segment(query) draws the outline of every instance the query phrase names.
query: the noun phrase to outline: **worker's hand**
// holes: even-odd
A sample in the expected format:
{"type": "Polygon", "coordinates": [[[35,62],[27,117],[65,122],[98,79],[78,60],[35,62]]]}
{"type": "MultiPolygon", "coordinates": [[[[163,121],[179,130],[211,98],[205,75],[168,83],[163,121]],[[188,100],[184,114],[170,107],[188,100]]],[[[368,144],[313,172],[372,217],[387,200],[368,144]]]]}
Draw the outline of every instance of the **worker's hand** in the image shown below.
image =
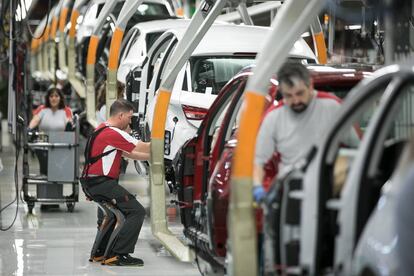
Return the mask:
{"type": "Polygon", "coordinates": [[[31,142],[32,142],[37,138],[37,134],[34,129],[30,128],[27,128],[28,141],[31,142]]]}
{"type": "Polygon", "coordinates": [[[259,186],[254,186],[253,189],[253,197],[256,202],[258,202],[262,201],[262,200],[266,194],[266,192],[262,186],[261,185],[259,186]]]}

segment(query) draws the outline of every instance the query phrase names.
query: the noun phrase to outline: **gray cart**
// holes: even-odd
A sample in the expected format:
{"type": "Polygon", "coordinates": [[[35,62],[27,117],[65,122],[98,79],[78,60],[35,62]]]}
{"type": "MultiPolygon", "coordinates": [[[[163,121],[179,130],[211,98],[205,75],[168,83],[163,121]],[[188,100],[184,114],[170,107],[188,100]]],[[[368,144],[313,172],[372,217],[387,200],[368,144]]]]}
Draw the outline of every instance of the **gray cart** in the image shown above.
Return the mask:
{"type": "Polygon", "coordinates": [[[79,124],[76,116],[74,118],[75,131],[63,131],[44,133],[39,133],[31,134],[38,138],[30,142],[26,141],[24,149],[23,164],[23,195],[28,207],[29,213],[32,213],[34,207],[36,202],[47,204],[56,203],[66,203],[69,212],[73,212],[74,208],[79,196],[79,124]],[[47,164],[46,174],[36,174],[30,173],[28,158],[29,150],[32,150],[46,158],[47,164]],[[67,196],[63,196],[63,185],[72,185],[72,193],[67,196]],[[29,193],[29,185],[36,185],[36,196],[29,193]]]}

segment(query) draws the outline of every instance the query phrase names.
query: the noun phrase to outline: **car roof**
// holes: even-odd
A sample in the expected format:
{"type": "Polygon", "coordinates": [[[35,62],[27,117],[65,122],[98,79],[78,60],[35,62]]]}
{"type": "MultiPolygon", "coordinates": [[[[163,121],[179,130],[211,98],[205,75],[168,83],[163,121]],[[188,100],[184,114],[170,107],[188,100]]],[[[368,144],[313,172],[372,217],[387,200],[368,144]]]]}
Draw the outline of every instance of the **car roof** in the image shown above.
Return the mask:
{"type": "MultiPolygon", "coordinates": [[[[364,78],[371,77],[374,69],[375,68],[367,67],[354,66],[350,65],[326,65],[313,64],[309,65],[305,65],[310,72],[314,85],[324,85],[329,84],[332,86],[337,86],[346,85],[358,82],[364,78]]],[[[234,78],[238,78],[252,75],[255,65],[250,65],[243,68],[234,78]]],[[[273,76],[274,79],[277,80],[277,76],[273,76]]]]}
{"type": "Polygon", "coordinates": [[[167,30],[173,28],[180,28],[187,27],[190,21],[189,19],[173,18],[169,19],[165,19],[155,20],[143,22],[138,23],[131,28],[131,30],[135,29],[139,29],[142,32],[147,33],[160,31],[167,30]]]}
{"type": "Polygon", "coordinates": [[[333,86],[338,86],[345,85],[351,83],[356,83],[366,77],[370,77],[372,75],[372,71],[361,68],[343,67],[339,67],[327,65],[312,65],[307,67],[310,72],[315,85],[330,84],[333,86]]]}
{"type": "MultiPolygon", "coordinates": [[[[270,34],[271,28],[267,27],[253,26],[237,25],[218,22],[213,24],[192,54],[192,56],[203,55],[209,55],[235,53],[256,53],[261,50],[265,40],[270,34]],[[231,43],[228,41],[236,41],[239,43],[231,43]]],[[[316,57],[310,48],[303,39],[298,39],[288,56],[297,57],[304,57],[316,60],[316,57]]],[[[176,34],[176,37],[181,40],[187,28],[177,28],[170,31],[176,34]]]]}

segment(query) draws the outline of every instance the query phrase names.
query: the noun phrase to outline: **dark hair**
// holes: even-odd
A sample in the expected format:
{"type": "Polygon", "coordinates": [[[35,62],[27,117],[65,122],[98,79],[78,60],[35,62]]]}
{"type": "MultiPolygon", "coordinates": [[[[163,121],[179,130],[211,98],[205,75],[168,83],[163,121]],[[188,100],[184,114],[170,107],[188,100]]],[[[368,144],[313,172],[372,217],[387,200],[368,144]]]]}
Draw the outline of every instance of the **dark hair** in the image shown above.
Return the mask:
{"type": "Polygon", "coordinates": [[[104,81],[98,86],[97,90],[96,109],[98,111],[100,110],[103,105],[105,105],[106,97],[106,82],[104,81]]]}
{"type": "Polygon", "coordinates": [[[47,91],[47,93],[45,97],[45,106],[49,108],[51,107],[50,103],[49,98],[51,94],[56,93],[58,94],[60,98],[59,102],[58,109],[64,109],[65,107],[65,105],[64,96],[62,92],[54,86],[50,86],[47,91]]]}
{"type": "Polygon", "coordinates": [[[309,86],[311,82],[310,75],[309,71],[308,70],[305,66],[300,63],[298,63],[286,62],[280,69],[277,75],[277,80],[278,78],[279,83],[284,83],[291,87],[295,85],[294,84],[293,79],[297,79],[301,80],[306,84],[304,85],[309,86]]]}
{"type": "MultiPolygon", "coordinates": [[[[96,109],[98,112],[106,103],[106,82],[105,80],[98,84],[97,86],[97,90],[96,88],[97,94],[96,92],[97,96],[96,101],[97,102],[96,109]]],[[[123,98],[123,90],[125,86],[125,85],[118,81],[117,82],[117,97],[118,99],[123,98]]]]}
{"type": "Polygon", "coordinates": [[[128,112],[132,110],[134,110],[134,106],[128,101],[124,99],[118,99],[111,105],[110,110],[110,116],[113,116],[121,112],[128,112]]]}

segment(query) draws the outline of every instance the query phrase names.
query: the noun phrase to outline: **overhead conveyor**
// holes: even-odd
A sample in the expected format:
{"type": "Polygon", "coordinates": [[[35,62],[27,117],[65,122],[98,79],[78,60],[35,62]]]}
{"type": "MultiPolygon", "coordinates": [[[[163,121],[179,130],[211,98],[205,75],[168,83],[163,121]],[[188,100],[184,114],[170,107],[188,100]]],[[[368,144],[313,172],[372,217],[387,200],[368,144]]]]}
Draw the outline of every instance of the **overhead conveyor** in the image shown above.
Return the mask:
{"type": "Polygon", "coordinates": [[[100,37],[99,36],[106,20],[108,16],[115,7],[118,1],[114,0],[115,1],[106,1],[97,19],[97,21],[90,38],[87,55],[86,68],[86,102],[87,120],[93,127],[97,127],[96,115],[95,111],[96,107],[95,98],[95,74],[96,54],[99,42],[100,37]]]}
{"type": "Polygon", "coordinates": [[[318,58],[318,60],[320,64],[326,64],[327,62],[327,49],[324,36],[322,27],[318,16],[315,16],[313,21],[310,26],[311,31],[314,45],[315,53],[318,58]]]}
{"type": "Polygon", "coordinates": [[[43,79],[47,79],[48,77],[46,73],[47,67],[47,58],[45,58],[45,48],[46,42],[48,35],[49,30],[48,27],[48,20],[46,17],[44,23],[42,30],[43,32],[42,38],[41,36],[39,46],[39,51],[40,61],[41,67],[40,67],[43,79]]]}
{"type": "MultiPolygon", "coordinates": [[[[108,72],[106,91],[106,106],[110,106],[117,98],[116,80],[116,76],[118,65],[120,48],[125,29],[130,18],[136,13],[137,9],[143,2],[143,0],[126,0],[123,5],[115,25],[115,30],[112,36],[109,53],[108,72]]],[[[99,16],[91,37],[89,43],[87,58],[87,69],[86,73],[87,79],[86,93],[87,107],[87,117],[89,122],[96,127],[95,98],[95,73],[96,55],[100,37],[99,36],[106,19],[115,7],[118,1],[113,1],[109,2],[106,2],[99,16]]],[[[109,117],[109,108],[107,108],[107,117],[109,117]]]]}
{"type": "MultiPolygon", "coordinates": [[[[261,14],[272,11],[272,10],[276,10],[282,5],[282,1],[269,1],[267,2],[266,2],[251,6],[246,8],[246,11],[249,17],[255,16],[261,14]]],[[[241,20],[243,20],[240,10],[239,10],[224,14],[218,16],[217,20],[227,22],[233,22],[241,20]]]]}
{"type": "Polygon", "coordinates": [[[83,81],[76,73],[76,66],[75,68],[76,60],[75,39],[76,33],[76,29],[77,21],[80,15],[79,9],[89,1],[87,0],[76,0],[72,11],[70,21],[69,38],[69,42],[67,51],[68,57],[68,77],[69,81],[77,93],[81,98],[85,98],[85,85],[83,81]]]}
{"type": "MultiPolygon", "coordinates": [[[[219,1],[203,1],[194,15],[186,32],[177,45],[176,49],[169,61],[166,72],[159,90],[155,108],[151,136],[151,168],[150,172],[151,192],[151,221],[153,234],[161,241],[172,254],[182,260],[191,260],[191,251],[168,230],[165,206],[165,199],[164,152],[164,141],[166,116],[174,83],[178,73],[207,31],[225,6],[237,7],[242,2],[218,0],[219,1]]],[[[231,218],[232,229],[237,229],[238,233],[233,235],[231,246],[232,260],[229,269],[230,275],[257,275],[257,261],[255,257],[257,250],[252,208],[251,187],[251,180],[242,180],[242,186],[232,192],[234,199],[240,199],[241,203],[236,203],[233,199],[233,209],[237,209],[235,217],[240,218],[236,222],[231,218]],[[244,196],[239,194],[244,192],[244,196]]],[[[311,22],[310,18],[316,17],[316,10],[313,17],[302,19],[299,8],[307,7],[308,1],[290,1],[279,19],[278,24],[282,24],[284,33],[279,34],[279,38],[292,33],[292,25],[297,29],[298,35],[294,32],[296,40],[300,35],[299,31],[303,31],[311,22]],[[289,18],[286,18],[286,13],[290,13],[289,18]]],[[[276,46],[279,50],[277,55],[282,60],[286,57],[294,41],[290,34],[288,44],[278,39],[278,43],[268,45],[266,53],[272,53],[276,46]]],[[[258,111],[264,102],[264,97],[257,99],[253,94],[253,107],[256,121],[256,134],[260,117],[258,111]]],[[[252,146],[254,136],[248,136],[252,141],[248,141],[252,146]]],[[[244,156],[252,156],[254,150],[248,150],[249,155],[244,156]]],[[[263,81],[261,85],[267,86],[268,81],[263,81]]],[[[263,79],[269,80],[270,74],[263,79]]],[[[310,5],[316,2],[310,0],[310,5]]],[[[241,177],[246,174],[242,172],[241,177]]],[[[273,36],[271,41],[275,41],[273,36]]]]}
{"type": "Polygon", "coordinates": [[[46,17],[44,17],[39,24],[34,33],[35,37],[32,42],[32,51],[33,59],[35,66],[33,72],[37,72],[38,77],[43,79],[45,78],[44,74],[43,53],[43,42],[46,30],[45,27],[46,21],[46,17]]]}
{"type": "Polygon", "coordinates": [[[66,52],[65,37],[64,32],[65,26],[67,22],[70,9],[71,5],[72,7],[73,0],[64,0],[61,9],[59,17],[59,22],[58,31],[56,37],[59,39],[58,44],[58,61],[59,67],[63,72],[68,73],[68,69],[66,59],[66,52]]]}
{"type": "Polygon", "coordinates": [[[158,97],[155,108],[151,136],[151,168],[150,172],[151,198],[151,225],[153,234],[171,253],[180,260],[189,262],[193,260],[193,254],[189,247],[176,237],[168,228],[167,224],[165,203],[166,199],[165,190],[164,159],[164,140],[166,116],[171,95],[175,79],[180,70],[199,43],[209,28],[225,6],[228,1],[222,0],[217,1],[203,1],[198,9],[195,13],[183,37],[178,43],[176,48],[169,61],[165,76],[158,92],[158,97]]]}
{"type": "Polygon", "coordinates": [[[47,23],[42,45],[42,52],[44,68],[44,73],[45,75],[48,80],[53,80],[53,78],[52,74],[50,70],[50,60],[51,62],[49,50],[50,52],[50,45],[49,41],[51,36],[52,23],[54,10],[55,10],[55,7],[51,9],[47,23]]]}
{"type": "Polygon", "coordinates": [[[51,12],[49,16],[51,16],[52,17],[50,33],[49,41],[47,43],[47,48],[49,55],[49,74],[51,77],[52,82],[56,82],[56,69],[57,71],[56,62],[56,46],[57,48],[56,41],[56,36],[58,27],[60,11],[63,4],[64,0],[60,0],[59,2],[54,8],[51,12]]]}
{"type": "MultiPolygon", "coordinates": [[[[241,3],[236,11],[218,16],[217,20],[228,22],[233,22],[241,20],[244,24],[249,25],[253,25],[253,22],[251,20],[251,16],[262,14],[273,10],[277,11],[282,5],[282,1],[270,1],[254,5],[247,8],[245,4],[241,3]]],[[[310,25],[310,29],[312,37],[315,54],[317,57],[320,64],[327,64],[327,48],[321,24],[318,16],[315,16],[314,21],[310,25]]]]}
{"type": "MultiPolygon", "coordinates": [[[[231,274],[236,275],[254,275],[243,272],[251,266],[251,260],[256,260],[256,242],[255,223],[253,215],[252,188],[253,161],[256,138],[259,128],[268,87],[267,82],[271,75],[279,69],[285,60],[290,49],[296,40],[317,15],[326,1],[322,0],[296,0],[286,2],[279,11],[273,25],[272,33],[266,42],[263,51],[259,53],[253,75],[248,81],[244,98],[238,137],[238,144],[235,152],[231,183],[230,207],[228,220],[230,227],[229,232],[232,256],[232,263],[230,264],[231,274]],[[246,251],[251,253],[246,257],[246,251]]],[[[257,266],[252,273],[257,274],[257,266]]]]}
{"type": "MultiPolygon", "coordinates": [[[[115,30],[111,40],[107,73],[106,100],[106,106],[109,107],[116,100],[117,96],[117,72],[119,61],[119,57],[121,48],[121,44],[125,31],[128,22],[131,18],[136,12],[138,8],[143,2],[143,0],[126,0],[119,15],[115,25],[115,30]]],[[[106,109],[107,117],[109,117],[109,108],[106,109]]]]}

